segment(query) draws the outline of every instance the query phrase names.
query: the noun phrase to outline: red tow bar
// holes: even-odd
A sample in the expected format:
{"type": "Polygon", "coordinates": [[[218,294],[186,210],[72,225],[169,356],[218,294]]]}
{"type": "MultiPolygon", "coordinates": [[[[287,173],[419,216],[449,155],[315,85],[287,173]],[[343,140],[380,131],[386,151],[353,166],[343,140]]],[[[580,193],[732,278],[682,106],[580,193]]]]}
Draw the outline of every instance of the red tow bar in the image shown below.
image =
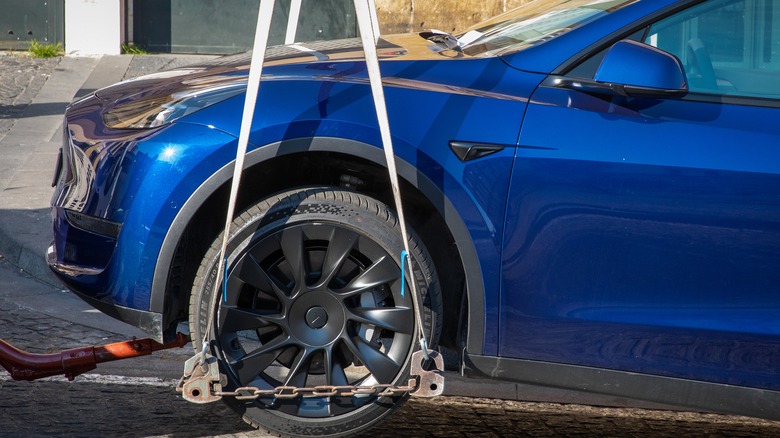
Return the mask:
{"type": "Polygon", "coordinates": [[[150,339],[137,339],[100,346],[94,346],[71,349],[55,353],[39,354],[25,352],[16,348],[0,339],[0,363],[11,375],[14,380],[35,380],[41,378],[58,375],[64,375],[70,380],[81,374],[96,368],[96,364],[107,362],[148,355],[152,352],[179,347],[183,347],[190,341],[189,337],[181,333],[177,333],[176,339],[163,345],[150,339]]]}

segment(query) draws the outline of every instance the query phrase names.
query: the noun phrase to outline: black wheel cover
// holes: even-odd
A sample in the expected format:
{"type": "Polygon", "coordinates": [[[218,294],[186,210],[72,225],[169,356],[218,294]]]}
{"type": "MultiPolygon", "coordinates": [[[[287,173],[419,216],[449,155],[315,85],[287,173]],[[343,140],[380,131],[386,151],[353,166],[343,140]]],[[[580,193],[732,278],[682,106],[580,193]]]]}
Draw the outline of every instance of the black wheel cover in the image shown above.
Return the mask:
{"type": "MultiPolygon", "coordinates": [[[[223,357],[229,374],[230,386],[251,386],[266,390],[278,386],[365,385],[392,383],[401,375],[414,340],[414,313],[408,285],[402,291],[398,261],[371,235],[341,223],[320,221],[288,224],[252,239],[230,265],[224,297],[220,301],[214,337],[219,355],[223,357]]],[[[287,400],[259,399],[266,409],[275,409],[279,413],[300,417],[319,418],[345,415],[376,400],[368,396],[326,397],[287,400]]]]}

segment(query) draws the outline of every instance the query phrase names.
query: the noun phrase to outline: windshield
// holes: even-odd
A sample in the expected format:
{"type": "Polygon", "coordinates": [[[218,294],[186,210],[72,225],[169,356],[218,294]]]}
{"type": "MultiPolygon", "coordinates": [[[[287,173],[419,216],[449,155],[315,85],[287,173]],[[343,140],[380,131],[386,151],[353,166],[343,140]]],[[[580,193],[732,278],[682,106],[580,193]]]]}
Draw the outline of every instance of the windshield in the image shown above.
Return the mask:
{"type": "Polygon", "coordinates": [[[479,24],[458,36],[458,42],[465,54],[472,55],[496,55],[512,51],[517,51],[544,41],[567,32],[591,20],[632,3],[637,0],[536,0],[479,24]]]}

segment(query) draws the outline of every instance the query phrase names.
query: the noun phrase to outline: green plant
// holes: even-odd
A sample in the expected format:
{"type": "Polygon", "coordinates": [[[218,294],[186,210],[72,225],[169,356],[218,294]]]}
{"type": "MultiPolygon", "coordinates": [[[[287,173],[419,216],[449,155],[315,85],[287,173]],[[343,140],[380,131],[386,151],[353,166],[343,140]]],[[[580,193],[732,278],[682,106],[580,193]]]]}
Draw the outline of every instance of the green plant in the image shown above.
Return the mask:
{"type": "Polygon", "coordinates": [[[134,43],[124,43],[121,47],[122,53],[124,54],[141,55],[145,55],[149,53],[142,48],[133,44],[134,43]]]}
{"type": "Polygon", "coordinates": [[[60,56],[64,53],[61,43],[52,44],[48,43],[40,43],[36,40],[32,40],[28,50],[31,56],[37,58],[48,58],[60,56]]]}

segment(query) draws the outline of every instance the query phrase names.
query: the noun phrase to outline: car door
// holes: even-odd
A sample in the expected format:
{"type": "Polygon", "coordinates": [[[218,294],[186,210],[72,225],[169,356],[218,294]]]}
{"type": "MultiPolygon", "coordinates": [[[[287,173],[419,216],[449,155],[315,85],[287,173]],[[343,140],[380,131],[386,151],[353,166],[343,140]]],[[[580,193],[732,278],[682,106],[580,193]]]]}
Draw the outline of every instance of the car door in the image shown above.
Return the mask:
{"type": "MultiPolygon", "coordinates": [[[[593,93],[570,87],[543,85],[535,92],[523,123],[511,183],[503,252],[499,352],[502,357],[536,360],[780,390],[780,232],[780,4],[774,0],[712,0],[628,30],[636,40],[675,55],[684,67],[690,91],[682,97],[628,97],[613,93],[593,93]]],[[[604,50],[561,76],[592,80],[604,50]]]]}

